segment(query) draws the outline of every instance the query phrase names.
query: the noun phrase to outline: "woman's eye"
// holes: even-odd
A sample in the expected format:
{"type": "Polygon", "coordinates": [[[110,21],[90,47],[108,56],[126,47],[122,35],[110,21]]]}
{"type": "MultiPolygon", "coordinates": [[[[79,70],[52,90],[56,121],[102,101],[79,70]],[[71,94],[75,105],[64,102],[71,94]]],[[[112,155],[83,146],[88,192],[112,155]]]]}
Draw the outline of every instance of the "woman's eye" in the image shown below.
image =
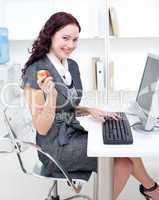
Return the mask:
{"type": "Polygon", "coordinates": [[[78,38],[77,38],[72,41],[76,42],[78,41],[78,38]]]}
{"type": "Polygon", "coordinates": [[[64,40],[68,40],[70,38],[66,37],[63,37],[64,40]]]}

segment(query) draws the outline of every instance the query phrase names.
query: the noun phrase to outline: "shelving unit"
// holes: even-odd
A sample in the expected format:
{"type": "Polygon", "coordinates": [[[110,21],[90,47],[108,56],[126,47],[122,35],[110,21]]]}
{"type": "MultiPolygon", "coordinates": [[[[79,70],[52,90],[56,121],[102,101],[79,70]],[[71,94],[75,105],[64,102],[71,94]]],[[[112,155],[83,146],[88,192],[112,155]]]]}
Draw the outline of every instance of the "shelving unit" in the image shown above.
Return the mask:
{"type": "Polygon", "coordinates": [[[135,0],[134,1],[128,0],[109,0],[110,4],[109,9],[110,7],[110,13],[112,21],[113,27],[114,27],[116,32],[115,35],[118,37],[138,38],[139,37],[158,37],[159,35],[159,29],[158,20],[159,16],[158,12],[159,2],[156,0],[139,0],[141,1],[135,0]]]}
{"type": "MultiPolygon", "coordinates": [[[[109,72],[108,85],[110,96],[114,92],[119,94],[123,94],[127,92],[134,92],[138,89],[145,63],[148,52],[149,53],[159,54],[159,33],[158,16],[159,2],[156,0],[149,0],[145,1],[143,0],[139,1],[135,0],[134,1],[128,0],[108,0],[109,4],[107,8],[107,14],[109,8],[113,8],[112,19],[115,26],[116,31],[115,35],[109,34],[109,59],[109,72]]],[[[110,28],[110,26],[107,27],[110,28]]]]}

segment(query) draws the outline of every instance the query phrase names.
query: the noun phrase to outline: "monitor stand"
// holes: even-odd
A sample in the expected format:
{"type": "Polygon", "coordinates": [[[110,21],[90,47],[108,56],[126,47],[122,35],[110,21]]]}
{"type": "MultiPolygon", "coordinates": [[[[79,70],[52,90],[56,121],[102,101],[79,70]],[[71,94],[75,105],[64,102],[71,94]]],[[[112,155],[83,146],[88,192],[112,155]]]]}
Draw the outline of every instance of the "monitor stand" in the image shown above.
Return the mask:
{"type": "Polygon", "coordinates": [[[137,102],[131,102],[130,105],[126,111],[126,114],[131,115],[136,115],[140,120],[140,122],[133,125],[133,127],[141,131],[141,130],[145,131],[149,132],[147,131],[152,131],[154,126],[156,123],[156,116],[151,115],[151,111],[148,116],[147,114],[146,116],[146,114],[138,104],[137,102]]]}
{"type": "Polygon", "coordinates": [[[125,108],[127,109],[124,109],[124,112],[129,115],[132,115],[137,116],[138,112],[137,114],[137,108],[138,110],[137,106],[136,101],[131,101],[127,104],[129,105],[125,108]]]}
{"type": "Polygon", "coordinates": [[[132,128],[134,129],[132,130],[136,130],[134,131],[141,133],[150,132],[154,129],[153,128],[150,130],[146,130],[143,124],[141,123],[137,123],[135,124],[134,124],[132,128]]]}

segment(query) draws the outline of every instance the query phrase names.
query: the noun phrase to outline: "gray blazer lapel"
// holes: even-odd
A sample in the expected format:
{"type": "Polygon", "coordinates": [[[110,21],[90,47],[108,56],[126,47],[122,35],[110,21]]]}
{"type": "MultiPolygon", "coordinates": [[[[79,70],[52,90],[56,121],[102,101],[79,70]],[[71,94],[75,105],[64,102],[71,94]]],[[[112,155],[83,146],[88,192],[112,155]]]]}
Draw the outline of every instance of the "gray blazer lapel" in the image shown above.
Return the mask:
{"type": "Polygon", "coordinates": [[[79,100],[82,96],[82,84],[81,82],[79,69],[77,64],[71,60],[68,59],[68,62],[69,70],[71,74],[73,82],[74,85],[76,90],[79,97],[79,100]]]}
{"type": "Polygon", "coordinates": [[[68,95],[67,88],[64,83],[61,77],[54,66],[47,57],[47,55],[44,60],[45,63],[50,70],[51,74],[53,78],[54,84],[55,82],[55,87],[57,90],[59,92],[65,96],[67,99],[68,95]]]}

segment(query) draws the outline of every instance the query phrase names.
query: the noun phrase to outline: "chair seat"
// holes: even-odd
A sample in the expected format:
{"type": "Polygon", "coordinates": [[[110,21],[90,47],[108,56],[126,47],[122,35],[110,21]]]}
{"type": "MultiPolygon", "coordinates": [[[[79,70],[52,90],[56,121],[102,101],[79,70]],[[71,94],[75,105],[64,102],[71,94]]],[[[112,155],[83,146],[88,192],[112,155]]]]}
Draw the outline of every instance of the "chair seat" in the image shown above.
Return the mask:
{"type": "MultiPolygon", "coordinates": [[[[60,172],[55,172],[51,174],[46,173],[45,167],[44,167],[40,161],[37,163],[36,164],[34,168],[33,173],[36,174],[40,176],[54,178],[65,179],[65,176],[59,171],[60,172]]],[[[91,171],[76,171],[74,172],[68,172],[71,178],[74,179],[78,179],[86,181],[88,181],[92,173],[91,171]]]]}
{"type": "MultiPolygon", "coordinates": [[[[88,181],[91,175],[91,172],[87,171],[89,172],[85,171],[86,172],[80,171],[76,171],[74,172],[68,172],[72,179],[80,179],[86,181],[88,181]]],[[[62,173],[58,172],[54,172],[53,175],[54,178],[65,178],[65,177],[62,173]]],[[[49,176],[48,174],[47,177],[53,177],[51,175],[49,176]]],[[[44,176],[46,176],[45,173],[44,176]]]]}

